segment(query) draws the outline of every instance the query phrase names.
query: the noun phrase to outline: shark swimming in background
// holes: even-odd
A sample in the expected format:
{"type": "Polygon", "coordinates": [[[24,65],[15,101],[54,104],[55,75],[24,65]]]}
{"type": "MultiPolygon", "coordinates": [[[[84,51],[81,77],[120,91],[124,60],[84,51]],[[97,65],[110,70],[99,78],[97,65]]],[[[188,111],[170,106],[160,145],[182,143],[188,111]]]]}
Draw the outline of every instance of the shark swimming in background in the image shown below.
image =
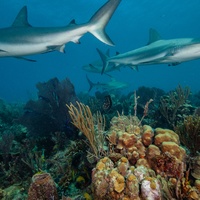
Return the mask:
{"type": "Polygon", "coordinates": [[[79,39],[86,33],[89,32],[95,36],[99,40],[108,45],[115,45],[105,32],[105,28],[109,21],[119,4],[120,4],[121,0],[109,0],[90,18],[89,22],[83,24],[77,25],[73,19],[68,26],[62,27],[33,27],[28,23],[27,16],[27,7],[25,6],[21,9],[14,21],[11,27],[5,28],[0,28],[0,57],[12,57],[19,58],[31,61],[35,61],[22,57],[24,56],[49,52],[57,50],[57,51],[64,52],[65,44],[69,42],[79,43],[79,39]]]}
{"type": "Polygon", "coordinates": [[[165,40],[161,39],[161,38],[157,31],[153,29],[150,29],[149,34],[149,41],[147,45],[143,47],[117,55],[112,57],[108,57],[108,56],[104,54],[98,49],[97,50],[101,58],[103,63],[102,74],[106,71],[106,69],[110,63],[114,63],[116,66],[122,64],[133,68],[137,68],[137,66],[142,65],[162,64],[166,64],[174,66],[186,61],[194,60],[200,58],[200,39],[188,38],[182,38],[165,40]]]}
{"type": "Polygon", "coordinates": [[[99,82],[95,83],[93,83],[88,77],[87,75],[86,78],[90,86],[89,90],[87,91],[89,92],[95,87],[97,89],[102,89],[104,91],[110,91],[117,90],[125,88],[129,87],[128,86],[128,84],[123,82],[120,82],[116,80],[113,78],[111,78],[111,81],[103,83],[99,82]]]}
{"type": "MultiPolygon", "coordinates": [[[[103,64],[102,63],[101,59],[99,60],[97,60],[90,63],[86,65],[82,66],[82,69],[88,72],[97,73],[101,73],[102,71],[103,64]]],[[[124,65],[117,65],[114,63],[109,63],[104,72],[105,74],[106,72],[106,74],[115,70],[120,70],[121,67],[124,67],[124,65]]],[[[109,50],[107,50],[105,54],[105,55],[109,57],[110,56],[109,54],[109,50]]],[[[119,54],[117,51],[116,55],[119,54]]]]}

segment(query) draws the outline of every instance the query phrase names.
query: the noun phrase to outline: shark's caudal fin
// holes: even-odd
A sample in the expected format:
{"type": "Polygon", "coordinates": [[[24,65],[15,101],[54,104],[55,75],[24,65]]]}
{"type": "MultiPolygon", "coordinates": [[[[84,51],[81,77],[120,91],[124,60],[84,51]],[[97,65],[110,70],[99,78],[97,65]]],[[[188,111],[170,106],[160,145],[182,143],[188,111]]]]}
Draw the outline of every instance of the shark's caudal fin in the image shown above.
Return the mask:
{"type": "Polygon", "coordinates": [[[87,75],[86,74],[86,78],[88,82],[90,87],[89,88],[88,92],[90,92],[94,86],[95,84],[89,79],[87,75]]]}
{"type": "Polygon", "coordinates": [[[105,43],[106,44],[113,46],[114,44],[107,34],[106,35],[105,28],[106,26],[116,9],[121,1],[122,0],[108,0],[108,2],[103,5],[91,18],[89,22],[89,32],[92,34],[101,41],[105,43]]]}
{"type": "Polygon", "coordinates": [[[107,68],[108,64],[108,61],[107,60],[109,57],[98,49],[97,47],[96,49],[100,56],[103,64],[103,66],[101,74],[103,74],[104,73],[106,68],[107,68]]]}

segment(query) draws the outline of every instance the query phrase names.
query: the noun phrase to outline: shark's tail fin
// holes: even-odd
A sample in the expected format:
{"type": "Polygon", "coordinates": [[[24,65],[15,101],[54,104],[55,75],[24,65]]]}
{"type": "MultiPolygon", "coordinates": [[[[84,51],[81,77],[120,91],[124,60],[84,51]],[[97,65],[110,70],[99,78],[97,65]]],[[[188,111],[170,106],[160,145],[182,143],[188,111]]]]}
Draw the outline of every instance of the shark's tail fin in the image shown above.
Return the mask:
{"type": "Polygon", "coordinates": [[[90,92],[94,86],[95,84],[89,79],[87,75],[86,74],[86,78],[88,82],[90,87],[89,88],[88,92],[90,92]]]}
{"type": "Polygon", "coordinates": [[[106,34],[105,29],[106,26],[116,9],[121,1],[122,0],[108,0],[108,2],[103,5],[91,18],[89,22],[89,27],[90,27],[88,31],[101,41],[105,43],[106,44],[113,46],[114,44],[108,35],[106,34]]]}
{"type": "Polygon", "coordinates": [[[108,60],[109,57],[107,55],[102,52],[97,48],[97,52],[98,52],[101,58],[103,65],[102,71],[101,74],[103,74],[104,73],[106,68],[107,68],[108,64],[107,58],[108,60]]]}

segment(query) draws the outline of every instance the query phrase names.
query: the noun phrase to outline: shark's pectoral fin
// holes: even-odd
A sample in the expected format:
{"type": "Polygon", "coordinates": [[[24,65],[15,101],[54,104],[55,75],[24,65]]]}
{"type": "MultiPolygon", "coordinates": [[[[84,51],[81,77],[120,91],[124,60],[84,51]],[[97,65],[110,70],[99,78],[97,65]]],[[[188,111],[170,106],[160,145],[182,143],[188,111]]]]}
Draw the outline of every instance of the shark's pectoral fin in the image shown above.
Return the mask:
{"type": "MultiPolygon", "coordinates": [[[[29,59],[24,57],[16,56],[13,57],[15,58],[25,60],[31,62],[36,62],[36,60],[29,59]]],[[[0,52],[7,52],[7,51],[0,49],[0,52]]]]}
{"type": "Polygon", "coordinates": [[[138,72],[139,70],[138,71],[138,66],[136,65],[128,65],[130,68],[138,72]]]}
{"type": "Polygon", "coordinates": [[[47,46],[47,49],[50,51],[55,51],[56,50],[62,53],[65,53],[65,44],[63,45],[57,45],[47,46]]]}
{"type": "Polygon", "coordinates": [[[72,41],[76,44],[81,44],[80,40],[78,39],[76,39],[72,41]]]}
{"type": "Polygon", "coordinates": [[[23,57],[13,57],[15,58],[25,60],[31,62],[36,62],[38,61],[30,59],[23,57]]]}
{"type": "Polygon", "coordinates": [[[122,66],[124,67],[128,67],[138,72],[139,71],[138,66],[138,65],[131,64],[127,64],[127,65],[122,66]]]}

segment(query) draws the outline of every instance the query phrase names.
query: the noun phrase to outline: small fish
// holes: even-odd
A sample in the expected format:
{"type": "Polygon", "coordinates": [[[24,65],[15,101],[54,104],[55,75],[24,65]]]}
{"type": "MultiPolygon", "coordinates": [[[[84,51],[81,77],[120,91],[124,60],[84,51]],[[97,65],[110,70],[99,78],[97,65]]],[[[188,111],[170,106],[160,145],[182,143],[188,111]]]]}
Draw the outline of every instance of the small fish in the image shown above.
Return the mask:
{"type": "Polygon", "coordinates": [[[111,109],[112,105],[112,100],[110,95],[106,95],[104,98],[104,99],[103,103],[102,108],[104,112],[107,112],[111,109]]]}

